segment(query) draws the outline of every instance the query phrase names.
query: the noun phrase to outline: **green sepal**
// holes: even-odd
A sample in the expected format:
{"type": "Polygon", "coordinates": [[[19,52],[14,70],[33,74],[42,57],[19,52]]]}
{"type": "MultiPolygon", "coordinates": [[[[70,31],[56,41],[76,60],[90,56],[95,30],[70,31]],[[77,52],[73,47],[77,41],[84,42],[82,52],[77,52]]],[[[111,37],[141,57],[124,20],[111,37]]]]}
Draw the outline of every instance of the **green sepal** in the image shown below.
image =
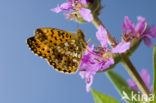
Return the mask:
{"type": "Polygon", "coordinates": [[[130,48],[125,54],[129,56],[130,56],[136,51],[140,44],[142,40],[140,39],[134,38],[136,39],[133,39],[129,42],[131,42],[130,48]]]}
{"type": "Polygon", "coordinates": [[[100,15],[100,11],[104,8],[103,7],[101,4],[101,0],[92,0],[92,2],[88,2],[88,7],[92,12],[93,16],[97,16],[100,15]]]}

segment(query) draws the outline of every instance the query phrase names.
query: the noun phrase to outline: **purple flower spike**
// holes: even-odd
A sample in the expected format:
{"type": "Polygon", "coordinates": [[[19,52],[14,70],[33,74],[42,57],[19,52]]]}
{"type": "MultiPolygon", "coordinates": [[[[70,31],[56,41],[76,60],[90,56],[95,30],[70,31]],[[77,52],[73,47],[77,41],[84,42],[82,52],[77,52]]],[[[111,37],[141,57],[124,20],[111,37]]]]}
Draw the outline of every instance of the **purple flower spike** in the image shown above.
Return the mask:
{"type": "MultiPolygon", "coordinates": [[[[140,74],[140,75],[144,82],[147,87],[149,86],[150,82],[150,76],[146,69],[142,69],[142,70],[140,74]]],[[[128,79],[128,85],[132,88],[140,92],[139,88],[138,87],[134,81],[130,79],[128,79]]],[[[150,89],[151,93],[153,90],[153,86],[151,86],[150,89]]]]}

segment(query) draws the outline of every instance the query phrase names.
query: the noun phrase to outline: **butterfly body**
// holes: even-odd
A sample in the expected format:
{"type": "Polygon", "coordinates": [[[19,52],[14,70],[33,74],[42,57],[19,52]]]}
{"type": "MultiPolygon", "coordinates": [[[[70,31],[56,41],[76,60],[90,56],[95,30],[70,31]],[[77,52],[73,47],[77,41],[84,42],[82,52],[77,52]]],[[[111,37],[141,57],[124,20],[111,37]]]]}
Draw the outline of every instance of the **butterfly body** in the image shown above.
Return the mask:
{"type": "Polygon", "coordinates": [[[53,28],[40,28],[35,30],[35,36],[31,37],[27,39],[27,43],[31,50],[36,54],[41,57],[46,59],[50,65],[51,65],[55,68],[54,69],[60,72],[67,73],[75,73],[77,70],[80,63],[83,52],[86,48],[87,43],[86,42],[84,33],[79,29],[78,29],[76,34],[75,34],[65,31],[53,28]]]}

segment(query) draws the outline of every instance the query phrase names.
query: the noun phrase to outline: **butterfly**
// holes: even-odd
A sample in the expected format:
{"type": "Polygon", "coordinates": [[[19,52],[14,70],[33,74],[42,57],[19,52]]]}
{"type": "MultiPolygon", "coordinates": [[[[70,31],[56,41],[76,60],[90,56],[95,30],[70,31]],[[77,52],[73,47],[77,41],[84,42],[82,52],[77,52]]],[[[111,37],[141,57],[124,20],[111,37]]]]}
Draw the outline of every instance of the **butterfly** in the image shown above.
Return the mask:
{"type": "Polygon", "coordinates": [[[53,28],[37,28],[34,33],[36,35],[27,39],[27,43],[31,51],[35,54],[47,60],[50,66],[51,65],[56,70],[63,73],[75,73],[77,70],[81,61],[82,56],[84,51],[85,51],[87,44],[85,40],[85,36],[83,32],[79,29],[78,29],[76,34],[65,31],[59,29],[53,28]]]}

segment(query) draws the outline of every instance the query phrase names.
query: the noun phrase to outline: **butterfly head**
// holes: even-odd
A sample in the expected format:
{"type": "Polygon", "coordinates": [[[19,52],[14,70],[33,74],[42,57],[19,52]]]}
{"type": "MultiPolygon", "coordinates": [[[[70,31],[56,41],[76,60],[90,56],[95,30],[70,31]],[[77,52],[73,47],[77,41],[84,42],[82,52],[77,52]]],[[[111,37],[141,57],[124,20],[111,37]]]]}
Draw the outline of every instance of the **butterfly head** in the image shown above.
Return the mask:
{"type": "Polygon", "coordinates": [[[80,38],[85,38],[85,35],[81,29],[77,29],[77,33],[76,33],[79,39],[80,38]]]}
{"type": "Polygon", "coordinates": [[[85,49],[87,44],[85,40],[85,35],[81,29],[77,29],[77,34],[76,32],[77,37],[81,42],[81,44],[82,42],[85,49]]]}

